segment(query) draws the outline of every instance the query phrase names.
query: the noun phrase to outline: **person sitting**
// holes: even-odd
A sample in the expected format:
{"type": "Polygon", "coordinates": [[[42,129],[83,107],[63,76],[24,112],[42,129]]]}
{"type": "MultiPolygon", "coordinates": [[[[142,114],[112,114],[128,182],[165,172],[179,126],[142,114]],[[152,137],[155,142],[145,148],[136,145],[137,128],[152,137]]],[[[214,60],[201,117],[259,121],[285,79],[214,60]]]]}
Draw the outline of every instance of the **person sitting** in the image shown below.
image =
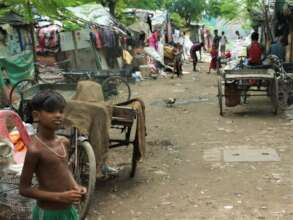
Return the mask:
{"type": "Polygon", "coordinates": [[[272,44],[270,49],[269,54],[277,56],[277,57],[283,61],[285,60],[285,53],[284,46],[282,42],[282,40],[280,36],[278,36],[274,42],[272,44]]]}
{"type": "Polygon", "coordinates": [[[251,41],[252,41],[250,46],[249,46],[247,50],[248,64],[251,65],[261,65],[262,63],[261,59],[263,51],[263,49],[259,42],[258,43],[259,35],[257,32],[253,32],[251,36],[251,41]]]}

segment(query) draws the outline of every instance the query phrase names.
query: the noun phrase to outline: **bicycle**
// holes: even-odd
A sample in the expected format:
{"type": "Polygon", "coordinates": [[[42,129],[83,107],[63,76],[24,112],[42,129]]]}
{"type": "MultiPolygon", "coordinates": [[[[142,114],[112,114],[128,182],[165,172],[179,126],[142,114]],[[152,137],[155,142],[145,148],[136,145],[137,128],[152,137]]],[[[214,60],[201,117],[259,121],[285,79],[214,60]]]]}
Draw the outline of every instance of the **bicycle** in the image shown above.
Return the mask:
{"type": "MultiPolygon", "coordinates": [[[[112,105],[116,105],[122,103],[131,99],[131,90],[129,85],[127,81],[120,76],[98,75],[92,72],[62,72],[63,78],[60,80],[55,81],[55,83],[76,84],[80,80],[92,80],[102,84],[101,85],[105,100],[110,102],[112,105]]],[[[39,80],[33,79],[24,79],[15,84],[12,88],[9,94],[9,102],[13,109],[19,109],[20,106],[17,105],[21,104],[17,101],[21,100],[22,92],[30,88],[39,83],[39,80]]],[[[52,84],[50,83],[43,83],[45,81],[41,81],[43,85],[44,84],[52,84]]]]}
{"type": "Polygon", "coordinates": [[[81,80],[92,80],[97,82],[101,84],[104,97],[106,101],[109,101],[114,105],[127,101],[129,101],[131,97],[131,91],[130,87],[128,83],[125,79],[118,75],[111,75],[110,71],[106,74],[102,75],[97,75],[96,73],[92,72],[86,72],[88,71],[83,72],[79,71],[80,72],[76,72],[70,71],[72,72],[64,72],[63,74],[65,83],[76,83],[81,80]]]}

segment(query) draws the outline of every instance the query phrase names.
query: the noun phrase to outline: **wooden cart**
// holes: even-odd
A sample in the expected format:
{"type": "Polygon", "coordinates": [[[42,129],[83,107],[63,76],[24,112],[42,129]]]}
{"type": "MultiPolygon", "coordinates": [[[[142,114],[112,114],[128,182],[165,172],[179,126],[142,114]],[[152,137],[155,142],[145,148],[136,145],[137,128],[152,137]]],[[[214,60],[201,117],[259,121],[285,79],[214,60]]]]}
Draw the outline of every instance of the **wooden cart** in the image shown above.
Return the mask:
{"type": "Polygon", "coordinates": [[[224,110],[224,106],[232,107],[246,103],[247,97],[254,96],[267,96],[271,99],[273,107],[273,111],[276,115],[279,110],[279,80],[276,73],[273,69],[255,69],[243,68],[245,69],[230,70],[226,70],[223,75],[219,77],[218,82],[218,92],[219,112],[221,116],[223,116],[224,110]]]}

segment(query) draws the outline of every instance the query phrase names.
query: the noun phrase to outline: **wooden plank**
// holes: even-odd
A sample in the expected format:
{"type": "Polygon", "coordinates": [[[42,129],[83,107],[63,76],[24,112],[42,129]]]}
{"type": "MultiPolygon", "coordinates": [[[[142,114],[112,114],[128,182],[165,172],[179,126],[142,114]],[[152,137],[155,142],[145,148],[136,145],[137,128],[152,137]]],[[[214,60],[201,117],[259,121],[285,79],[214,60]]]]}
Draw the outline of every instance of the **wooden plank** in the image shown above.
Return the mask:
{"type": "Polygon", "coordinates": [[[226,74],[224,78],[227,79],[272,79],[274,78],[274,74],[226,74]]]}

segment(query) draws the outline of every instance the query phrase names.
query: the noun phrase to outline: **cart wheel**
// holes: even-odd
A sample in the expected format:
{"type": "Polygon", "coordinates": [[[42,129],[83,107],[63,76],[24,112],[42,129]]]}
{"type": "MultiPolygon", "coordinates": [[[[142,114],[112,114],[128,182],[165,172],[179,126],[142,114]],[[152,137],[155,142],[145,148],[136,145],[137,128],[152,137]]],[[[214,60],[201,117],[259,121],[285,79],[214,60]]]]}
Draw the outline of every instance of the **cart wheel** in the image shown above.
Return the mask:
{"type": "Polygon", "coordinates": [[[21,105],[23,97],[23,92],[28,89],[32,87],[35,83],[35,81],[31,79],[25,79],[18,82],[14,85],[10,91],[9,96],[9,106],[13,109],[18,112],[20,109],[21,111],[21,105]]]}
{"type": "Polygon", "coordinates": [[[218,79],[218,99],[219,103],[220,115],[223,116],[223,96],[222,85],[222,81],[220,77],[218,79]]]}
{"type": "Polygon", "coordinates": [[[83,199],[77,206],[77,207],[79,214],[80,219],[83,220],[86,218],[87,213],[89,209],[90,203],[95,189],[96,177],[96,161],[93,149],[89,142],[85,141],[82,141],[82,142],[78,144],[77,150],[77,154],[73,154],[73,156],[77,155],[77,158],[73,158],[74,161],[77,161],[76,166],[77,167],[73,167],[73,171],[75,179],[77,183],[87,188],[87,192],[83,199]]]}
{"type": "Polygon", "coordinates": [[[137,165],[139,154],[138,156],[139,152],[138,149],[134,146],[133,146],[132,161],[131,168],[130,177],[133,178],[135,176],[137,165]]]}
{"type": "Polygon", "coordinates": [[[273,82],[274,89],[272,93],[273,103],[274,111],[272,112],[276,115],[278,114],[279,110],[279,81],[275,76],[274,80],[274,84],[273,82]]]}
{"type": "Polygon", "coordinates": [[[105,100],[109,101],[114,105],[130,100],[131,94],[131,90],[129,85],[127,81],[122,78],[118,76],[112,76],[103,81],[102,86],[103,93],[105,98],[105,100]]]}

